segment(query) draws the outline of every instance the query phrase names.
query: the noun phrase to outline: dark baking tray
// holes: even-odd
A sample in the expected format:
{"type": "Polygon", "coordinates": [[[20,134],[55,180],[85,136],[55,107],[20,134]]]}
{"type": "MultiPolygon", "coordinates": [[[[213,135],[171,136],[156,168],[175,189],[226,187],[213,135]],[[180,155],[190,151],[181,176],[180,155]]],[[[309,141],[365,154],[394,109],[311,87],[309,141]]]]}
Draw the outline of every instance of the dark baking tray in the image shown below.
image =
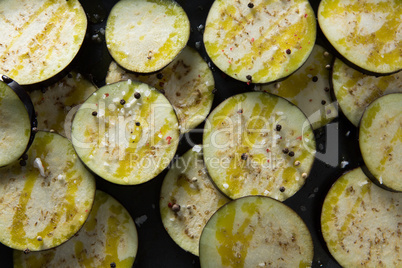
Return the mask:
{"type": "MultiPolygon", "coordinates": [[[[314,244],[314,254],[313,267],[340,267],[329,253],[321,234],[320,225],[320,216],[322,204],[326,194],[335,180],[344,172],[358,166],[362,163],[357,140],[357,129],[345,117],[340,110],[339,117],[327,126],[315,131],[319,158],[315,160],[313,168],[307,182],[299,192],[284,202],[299,214],[310,230],[314,244]],[[347,161],[348,165],[341,167],[341,161],[347,161]]],[[[163,227],[159,212],[159,195],[162,182],[167,170],[145,184],[134,186],[123,186],[110,183],[100,178],[96,179],[98,189],[110,194],[123,204],[135,220],[141,218],[146,220],[137,225],[139,240],[139,246],[137,256],[133,267],[200,267],[199,258],[181,249],[169,236],[163,227]]],[[[117,0],[82,0],[81,2],[88,16],[89,24],[87,37],[83,46],[72,67],[92,79],[96,85],[100,87],[105,84],[104,80],[111,58],[107,50],[102,33],[106,23],[107,15],[117,0]]],[[[177,0],[187,13],[191,23],[191,33],[188,45],[198,50],[202,57],[210,64],[215,80],[216,91],[213,107],[232,95],[252,90],[252,85],[236,81],[225,75],[217,68],[213,64],[206,54],[202,41],[203,28],[208,12],[214,0],[177,0]]],[[[191,143],[202,144],[202,124],[186,137],[181,139],[177,155],[181,155],[189,149],[191,143]]],[[[12,249],[0,244],[0,267],[12,267],[12,249]]],[[[318,29],[318,36],[317,41],[331,52],[336,54],[318,29]]],[[[311,4],[316,12],[320,0],[312,0],[311,4]]]]}

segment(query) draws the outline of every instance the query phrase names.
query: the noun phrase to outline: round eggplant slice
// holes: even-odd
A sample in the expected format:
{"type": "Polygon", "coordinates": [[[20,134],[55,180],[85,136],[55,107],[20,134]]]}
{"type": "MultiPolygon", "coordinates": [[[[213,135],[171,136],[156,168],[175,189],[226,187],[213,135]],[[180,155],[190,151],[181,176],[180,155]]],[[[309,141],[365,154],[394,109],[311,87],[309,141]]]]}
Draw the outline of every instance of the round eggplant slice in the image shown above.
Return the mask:
{"type": "Polygon", "coordinates": [[[236,1],[228,0],[216,0],[213,4],[207,17],[204,35],[204,42],[207,53],[216,66],[228,75],[240,81],[258,83],[267,83],[287,76],[296,70],[306,61],[314,46],[316,35],[316,24],[314,12],[307,0],[295,0],[285,1],[273,0],[265,1],[259,0],[255,1],[243,0],[236,1]]]}
{"type": "Polygon", "coordinates": [[[370,104],[365,111],[362,117],[359,128],[359,145],[365,165],[370,173],[375,177],[379,184],[396,191],[402,191],[402,93],[394,93],[380,97],[370,104]]]}
{"type": "Polygon", "coordinates": [[[14,249],[29,251],[37,251],[52,248],[68,240],[81,228],[88,216],[93,203],[95,192],[95,180],[93,176],[83,165],[75,153],[74,149],[69,140],[57,134],[44,132],[38,132],[33,143],[27,153],[27,158],[0,169],[0,242],[14,249]]]}
{"type": "Polygon", "coordinates": [[[338,116],[337,106],[332,100],[330,93],[329,75],[332,62],[332,56],[325,49],[318,45],[315,45],[313,51],[304,65],[286,79],[279,82],[261,86],[258,90],[265,91],[285,98],[297,106],[306,114],[314,129],[317,129],[325,125],[338,116]]]}
{"type": "Polygon", "coordinates": [[[101,191],[97,190],[93,207],[87,221],[77,234],[65,243],[53,249],[39,252],[33,252],[26,254],[22,251],[15,250],[13,255],[14,265],[15,268],[35,267],[112,267],[131,268],[134,262],[136,256],[138,245],[138,238],[135,225],[130,215],[124,207],[111,196],[101,191]]]}
{"type": "Polygon", "coordinates": [[[4,82],[0,81],[0,159],[0,167],[10,164],[18,160],[26,150],[29,144],[31,137],[31,121],[27,110],[24,104],[15,92],[4,82]]]}
{"type": "Polygon", "coordinates": [[[166,168],[175,155],[179,140],[179,130],[177,117],[172,106],[162,93],[146,84],[129,80],[107,85],[97,90],[92,96],[87,99],[77,112],[72,123],[72,142],[81,160],[94,172],[101,177],[113,183],[131,185],[143,183],[153,178],[166,168]]]}
{"type": "Polygon", "coordinates": [[[293,195],[303,186],[313,164],[315,155],[315,141],[311,126],[305,115],[294,105],[282,98],[272,94],[261,92],[250,92],[236,95],[225,100],[210,114],[206,121],[203,139],[203,147],[205,164],[211,177],[219,189],[229,197],[233,199],[248,195],[265,195],[282,201],[293,195]]]}
{"type": "Polygon", "coordinates": [[[402,29],[400,21],[402,14],[402,6],[399,0],[386,0],[382,1],[360,0],[351,0],[347,1],[341,0],[321,0],[318,11],[318,22],[324,34],[328,40],[341,55],[349,61],[362,69],[373,73],[384,74],[395,72],[402,69],[402,57],[401,53],[402,45],[402,29]]]}
{"type": "Polygon", "coordinates": [[[114,6],[109,15],[106,27],[106,42],[110,53],[116,62],[124,68],[134,72],[147,73],[158,71],[170,63],[186,45],[189,38],[190,30],[190,23],[186,13],[175,1],[169,0],[121,0],[114,6]]]}
{"type": "Polygon", "coordinates": [[[0,68],[0,72],[12,78],[22,85],[33,84],[45,81],[51,78],[60,72],[68,66],[77,54],[83,42],[86,33],[87,25],[87,20],[86,15],[81,5],[78,0],[69,0],[71,1],[59,0],[52,1],[42,0],[28,1],[22,0],[4,0],[0,2],[0,15],[0,34],[1,38],[0,55],[1,63],[0,68]]]}
{"type": "Polygon", "coordinates": [[[224,195],[217,190],[207,174],[202,157],[202,146],[196,145],[194,147],[177,160],[167,174],[162,185],[160,201],[160,208],[163,225],[171,237],[179,246],[195,255],[199,256],[199,239],[202,231],[205,225],[214,212],[220,207],[229,201],[224,195]]]}
{"type": "Polygon", "coordinates": [[[110,64],[108,73],[106,79],[107,84],[129,79],[144,82],[156,88],[162,92],[172,104],[178,117],[181,133],[187,132],[196,127],[203,122],[210,111],[213,100],[213,91],[215,84],[212,73],[207,64],[195,50],[187,46],[183,50],[175,59],[175,60],[159,72],[154,74],[144,75],[129,72],[121,68],[114,61],[110,64]]]}
{"type": "Polygon", "coordinates": [[[348,119],[350,121],[356,126],[358,126],[362,115],[366,107],[373,101],[383,95],[386,94],[398,92],[402,92],[402,71],[391,75],[377,77],[364,74],[348,66],[339,59],[336,59],[333,66],[332,81],[334,93],[337,100],[342,111],[348,119]]]}
{"type": "Polygon", "coordinates": [[[43,130],[52,130],[64,136],[71,137],[71,122],[68,122],[68,118],[72,118],[71,112],[72,114],[78,109],[78,105],[82,104],[92,93],[96,91],[96,87],[91,82],[87,80],[78,73],[72,72],[58,82],[42,90],[36,90],[29,93],[37,113],[38,121],[38,129],[43,130]]]}
{"type": "Polygon", "coordinates": [[[302,219],[293,210],[282,203],[271,198],[259,196],[250,196],[235,200],[226,204],[213,215],[203,230],[200,241],[200,259],[201,267],[311,267],[313,256],[313,242],[309,231],[302,219]]]}
{"type": "Polygon", "coordinates": [[[400,234],[402,231],[402,225],[401,221],[402,213],[402,194],[384,190],[372,183],[364,174],[359,167],[345,174],[338,179],[331,188],[326,197],[322,208],[321,221],[322,233],[329,250],[332,255],[342,267],[402,267],[402,254],[399,249],[401,245],[400,234]]]}

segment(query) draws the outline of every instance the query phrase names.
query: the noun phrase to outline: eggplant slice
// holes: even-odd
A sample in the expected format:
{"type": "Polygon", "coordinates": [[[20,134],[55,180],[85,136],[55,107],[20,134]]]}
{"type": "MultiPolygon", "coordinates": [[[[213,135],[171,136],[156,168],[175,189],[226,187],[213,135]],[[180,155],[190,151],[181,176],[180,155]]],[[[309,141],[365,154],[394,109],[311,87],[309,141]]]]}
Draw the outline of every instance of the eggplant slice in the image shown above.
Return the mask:
{"type": "Polygon", "coordinates": [[[317,129],[325,125],[330,122],[338,116],[337,104],[333,102],[330,93],[330,82],[329,84],[330,68],[333,57],[322,47],[316,44],[306,63],[294,73],[284,80],[279,82],[263,85],[256,89],[259,90],[271,93],[285,98],[297,106],[306,114],[314,129],[317,129]]]}
{"type": "Polygon", "coordinates": [[[93,203],[95,192],[95,180],[92,174],[86,169],[77,156],[70,141],[56,133],[38,132],[32,145],[27,153],[27,158],[20,163],[16,162],[0,169],[0,242],[14,249],[29,251],[37,251],[52,248],[68,240],[81,228],[88,216],[93,203]]]}
{"type": "Polygon", "coordinates": [[[51,86],[47,87],[42,90],[37,90],[29,92],[29,94],[34,105],[38,121],[38,129],[47,131],[51,130],[69,138],[71,135],[71,122],[67,121],[72,119],[72,113],[78,109],[79,105],[83,103],[97,88],[80,74],[73,71],[61,80],[51,86]]]}
{"type": "Polygon", "coordinates": [[[110,64],[108,73],[106,79],[107,84],[129,79],[144,82],[156,88],[162,92],[172,104],[178,117],[181,133],[188,132],[204,121],[211,109],[214,96],[213,91],[215,84],[213,75],[207,64],[195,50],[187,46],[183,50],[170,64],[160,71],[154,74],[144,75],[129,72],[120,67],[114,62],[110,64]]]}
{"type": "Polygon", "coordinates": [[[213,215],[203,230],[200,241],[200,259],[201,267],[301,267],[305,268],[311,267],[314,253],[312,239],[309,230],[301,218],[290,208],[278,201],[267,197],[257,196],[250,196],[235,200],[226,204],[213,215]]]}
{"type": "Polygon", "coordinates": [[[370,104],[365,111],[362,117],[359,128],[359,145],[365,165],[369,171],[379,183],[379,184],[396,191],[402,191],[402,93],[394,93],[380,97],[370,104]]]}
{"type": "Polygon", "coordinates": [[[166,168],[175,155],[179,140],[179,130],[177,117],[172,106],[162,93],[144,83],[127,80],[104,86],[87,99],[77,112],[72,123],[72,141],[78,155],[88,168],[104,179],[117,184],[133,185],[145,182],[153,178],[166,168]]]}
{"type": "Polygon", "coordinates": [[[368,179],[360,168],[356,168],[340,177],[331,188],[326,197],[322,208],[321,221],[322,233],[329,250],[332,255],[342,267],[402,267],[402,252],[400,251],[402,226],[401,220],[402,216],[402,193],[396,193],[384,190],[374,184],[368,179]]]}
{"type": "Polygon", "coordinates": [[[51,78],[67,67],[75,57],[79,50],[82,44],[86,33],[87,25],[87,20],[86,15],[81,5],[78,0],[56,0],[52,1],[42,0],[29,1],[21,0],[2,0],[0,3],[0,36],[1,43],[0,50],[0,72],[12,78],[22,85],[34,84],[42,82],[51,78]]]}
{"type": "Polygon", "coordinates": [[[115,61],[124,68],[134,72],[147,73],[158,71],[170,63],[186,45],[188,41],[190,33],[190,23],[186,13],[175,1],[169,0],[120,0],[112,9],[107,20],[106,31],[106,42],[110,53],[115,61]]]}
{"type": "Polygon", "coordinates": [[[65,243],[56,248],[50,250],[38,252],[32,252],[29,254],[24,254],[24,252],[15,250],[13,255],[14,265],[15,268],[33,267],[110,267],[131,268],[134,262],[136,256],[138,245],[138,236],[134,222],[127,210],[117,201],[109,195],[101,191],[97,190],[93,207],[87,221],[78,233],[65,243]]]}
{"type": "Polygon", "coordinates": [[[334,93],[337,100],[342,111],[348,119],[350,121],[356,126],[358,126],[362,115],[365,109],[371,102],[385,94],[398,92],[402,92],[402,72],[400,72],[386,76],[379,76],[379,77],[367,75],[350,67],[339,59],[335,59],[332,76],[332,81],[334,93]]]}
{"type": "Polygon", "coordinates": [[[206,171],[202,156],[201,145],[196,145],[173,163],[163,182],[161,191],[160,206],[161,216],[164,227],[174,241],[183,249],[190,252],[195,255],[199,256],[199,239],[202,231],[205,225],[214,212],[220,207],[229,201],[226,197],[215,188],[206,171]]]}
{"type": "Polygon", "coordinates": [[[218,188],[229,197],[233,199],[248,195],[264,195],[283,201],[297,192],[304,184],[313,164],[315,156],[315,141],[311,126],[307,118],[297,107],[286,100],[273,94],[261,92],[249,92],[230,97],[221,103],[209,116],[206,121],[203,139],[204,161],[210,175],[218,188]]]}
{"type": "Polygon", "coordinates": [[[0,81],[0,114],[1,118],[0,123],[0,167],[8,165],[18,160],[24,153],[28,147],[31,139],[32,130],[31,127],[31,118],[24,104],[17,94],[13,90],[13,89],[4,82],[0,81]]]}
{"type": "Polygon", "coordinates": [[[338,52],[349,61],[363,70],[374,73],[383,74],[387,74],[395,72],[402,69],[402,29],[400,19],[402,15],[402,6],[399,0],[372,1],[370,0],[353,0],[349,1],[339,0],[321,0],[317,15],[319,24],[325,36],[338,52]]]}
{"type": "Polygon", "coordinates": [[[259,0],[255,1],[243,0],[236,1],[228,0],[216,0],[209,11],[205,27],[204,42],[207,53],[216,66],[228,75],[240,81],[258,83],[266,83],[286,77],[295,71],[306,61],[312,50],[316,39],[316,23],[314,11],[307,0],[293,0],[287,1],[271,0],[267,1],[259,0]]]}

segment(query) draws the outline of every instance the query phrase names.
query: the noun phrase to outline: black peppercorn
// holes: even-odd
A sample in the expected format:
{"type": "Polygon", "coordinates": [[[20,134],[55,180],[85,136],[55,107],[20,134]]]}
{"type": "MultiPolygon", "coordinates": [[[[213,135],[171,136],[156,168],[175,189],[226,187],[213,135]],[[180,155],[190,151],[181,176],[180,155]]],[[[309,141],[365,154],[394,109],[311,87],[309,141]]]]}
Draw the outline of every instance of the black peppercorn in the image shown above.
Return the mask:
{"type": "Polygon", "coordinates": [[[295,155],[293,151],[291,151],[287,154],[291,157],[293,157],[295,155]]]}
{"type": "Polygon", "coordinates": [[[136,126],[140,126],[140,122],[136,122],[136,124],[135,122],[136,126]]]}
{"type": "Polygon", "coordinates": [[[313,82],[317,82],[318,81],[318,77],[317,76],[313,76],[312,80],[313,82]]]}
{"type": "Polygon", "coordinates": [[[326,103],[325,99],[324,101],[323,99],[321,102],[322,105],[325,105],[326,103]]]}
{"type": "Polygon", "coordinates": [[[26,166],[26,161],[24,160],[20,160],[20,162],[19,162],[21,166],[26,166]]]}
{"type": "Polygon", "coordinates": [[[95,111],[93,111],[92,114],[93,116],[97,116],[97,112],[95,111]]]}
{"type": "Polygon", "coordinates": [[[279,131],[282,129],[282,126],[279,124],[276,125],[276,130],[279,131]]]}
{"type": "Polygon", "coordinates": [[[251,75],[247,75],[246,78],[247,80],[251,81],[252,80],[252,76],[251,75]]]}
{"type": "Polygon", "coordinates": [[[249,4],[248,2],[248,7],[251,8],[255,7],[254,6],[254,5],[251,1],[249,4]]]}
{"type": "Polygon", "coordinates": [[[110,265],[111,268],[116,268],[116,266],[115,262],[112,262],[110,265]]]}
{"type": "Polygon", "coordinates": [[[287,49],[286,52],[286,54],[289,54],[287,55],[291,54],[291,50],[289,49],[287,49]]]}
{"type": "Polygon", "coordinates": [[[289,149],[287,148],[286,148],[281,151],[285,154],[288,154],[289,153],[289,149]]]}
{"type": "Polygon", "coordinates": [[[279,190],[282,192],[286,191],[285,190],[285,187],[281,186],[279,190]]]}
{"type": "Polygon", "coordinates": [[[158,79],[162,79],[163,78],[163,74],[162,73],[158,73],[157,76],[158,79]]]}
{"type": "Polygon", "coordinates": [[[141,94],[139,92],[135,92],[134,97],[137,99],[141,98],[141,94]]]}
{"type": "Polygon", "coordinates": [[[241,156],[242,161],[243,160],[247,160],[248,156],[246,153],[243,153],[241,156]]]}
{"type": "Polygon", "coordinates": [[[123,105],[127,102],[123,99],[121,99],[120,102],[121,105],[123,105]]]}

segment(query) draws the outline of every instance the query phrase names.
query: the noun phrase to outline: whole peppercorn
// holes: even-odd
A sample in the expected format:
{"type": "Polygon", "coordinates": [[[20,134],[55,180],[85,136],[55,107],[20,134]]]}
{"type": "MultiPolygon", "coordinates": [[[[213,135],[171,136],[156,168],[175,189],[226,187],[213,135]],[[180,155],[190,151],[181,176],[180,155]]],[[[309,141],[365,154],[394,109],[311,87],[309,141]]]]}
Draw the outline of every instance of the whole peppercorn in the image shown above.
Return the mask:
{"type": "Polygon", "coordinates": [[[158,73],[157,76],[158,79],[162,79],[163,78],[163,74],[162,73],[158,73]]]}
{"type": "Polygon", "coordinates": [[[276,125],[276,130],[279,131],[282,129],[282,126],[279,124],[276,125]]]}
{"type": "Polygon", "coordinates": [[[289,153],[289,149],[287,148],[286,148],[281,151],[285,154],[288,154],[289,153]]]}
{"type": "Polygon", "coordinates": [[[179,212],[181,208],[180,205],[176,204],[173,204],[171,209],[172,209],[173,212],[179,212]]]}
{"type": "Polygon", "coordinates": [[[287,154],[291,157],[293,157],[295,155],[293,151],[291,151],[287,154]]]}
{"type": "Polygon", "coordinates": [[[116,264],[117,263],[113,262],[111,264],[110,262],[110,267],[112,268],[116,268],[116,264]]]}
{"type": "Polygon", "coordinates": [[[242,161],[243,160],[247,160],[248,156],[246,153],[243,153],[241,156],[242,161]]]}
{"type": "Polygon", "coordinates": [[[140,126],[140,122],[136,122],[136,124],[135,122],[136,126],[140,126]]]}
{"type": "Polygon", "coordinates": [[[313,76],[312,80],[313,82],[317,82],[318,81],[318,77],[317,76],[313,76]]]}
{"type": "Polygon", "coordinates": [[[247,75],[246,78],[247,80],[251,81],[252,80],[252,76],[251,75],[247,75]]]}
{"type": "Polygon", "coordinates": [[[95,111],[93,111],[92,114],[93,116],[97,116],[97,112],[95,111]]]}
{"type": "Polygon", "coordinates": [[[134,97],[137,99],[141,98],[141,94],[139,92],[135,92],[134,97]]]}
{"type": "Polygon", "coordinates": [[[121,105],[123,105],[127,102],[123,99],[121,99],[120,102],[121,105]]]}
{"type": "Polygon", "coordinates": [[[287,55],[291,54],[291,50],[289,49],[287,49],[286,52],[286,54],[289,54],[287,55]]]}
{"type": "Polygon", "coordinates": [[[279,190],[281,191],[279,192],[284,192],[285,191],[285,187],[281,186],[279,190]]]}
{"type": "Polygon", "coordinates": [[[254,5],[251,1],[249,4],[248,2],[248,7],[251,8],[255,7],[254,6],[254,5]]]}

